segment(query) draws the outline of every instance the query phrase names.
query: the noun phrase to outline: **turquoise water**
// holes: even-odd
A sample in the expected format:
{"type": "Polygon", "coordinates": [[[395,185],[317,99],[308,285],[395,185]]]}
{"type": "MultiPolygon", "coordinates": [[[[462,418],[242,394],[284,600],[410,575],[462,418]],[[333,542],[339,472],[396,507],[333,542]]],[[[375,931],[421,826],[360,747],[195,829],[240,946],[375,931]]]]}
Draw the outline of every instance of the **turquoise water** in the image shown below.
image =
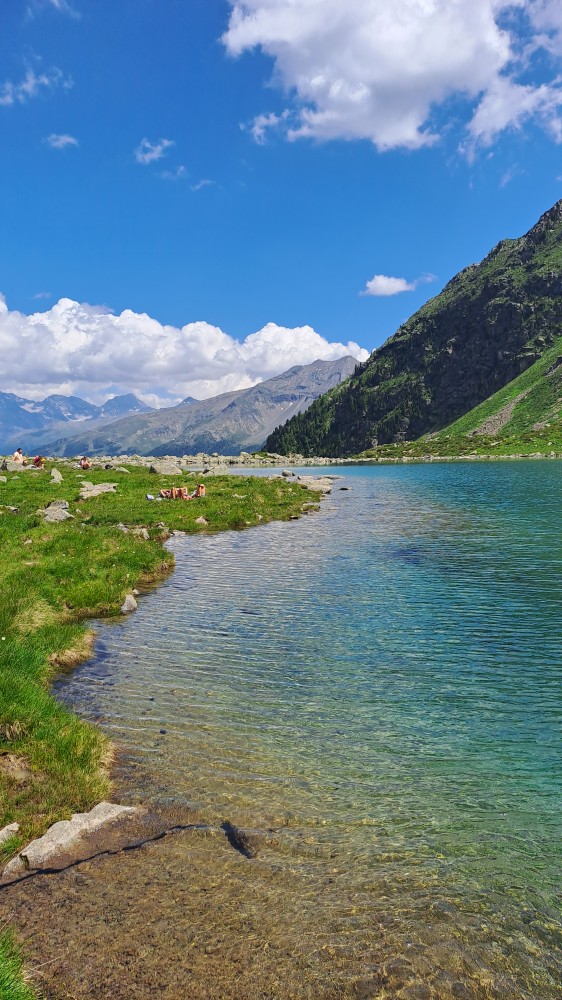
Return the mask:
{"type": "Polygon", "coordinates": [[[87,716],[98,720],[141,768],[147,792],[163,801],[186,801],[215,818],[276,833],[267,859],[303,875],[303,914],[314,904],[335,944],[348,940],[350,969],[377,945],[378,961],[407,954],[412,969],[431,985],[431,996],[553,998],[560,995],[562,962],[560,920],[562,581],[562,462],[522,462],[343,468],[319,514],[237,533],[171,539],[178,566],[168,582],[144,598],[134,618],[99,629],[99,657],[59,685],[58,694],[87,716]],[[321,895],[311,888],[320,871],[324,875],[321,895]]]}

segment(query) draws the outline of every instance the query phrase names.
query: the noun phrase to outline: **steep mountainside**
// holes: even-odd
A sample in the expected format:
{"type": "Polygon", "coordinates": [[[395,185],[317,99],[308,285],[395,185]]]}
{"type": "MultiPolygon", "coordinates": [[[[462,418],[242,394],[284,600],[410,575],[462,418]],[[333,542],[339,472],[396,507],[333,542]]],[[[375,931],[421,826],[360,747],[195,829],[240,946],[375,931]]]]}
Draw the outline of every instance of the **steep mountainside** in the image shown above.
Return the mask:
{"type": "Polygon", "coordinates": [[[97,427],[120,416],[149,411],[149,407],[131,394],[116,396],[108,400],[101,406],[92,405],[78,397],[55,394],[39,401],[34,401],[8,393],[0,393],[0,452],[8,452],[20,446],[26,450],[38,450],[50,439],[62,433],[68,433],[69,428],[97,427]]]}
{"type": "Polygon", "coordinates": [[[454,277],[438,296],[429,301],[356,371],[349,381],[317,400],[308,410],[277,429],[266,441],[267,450],[283,453],[298,452],[308,455],[352,455],[378,444],[415,439],[423,434],[444,428],[529,368],[554,342],[562,328],[562,204],[560,200],[524,237],[501,241],[479,265],[471,265],[454,277]]]}
{"type": "Polygon", "coordinates": [[[237,454],[242,450],[258,450],[276,425],[308,407],[314,399],[349,376],[354,371],[356,362],[351,356],[334,361],[318,361],[306,366],[296,366],[282,374],[248,389],[226,393],[203,401],[186,400],[177,406],[113,422],[98,431],[84,433],[57,441],[47,447],[48,453],[72,456],[80,452],[90,453],[162,455],[178,455],[202,452],[237,454]]]}
{"type": "Polygon", "coordinates": [[[526,434],[559,425],[562,420],[562,334],[555,339],[554,343],[528,370],[442,431],[433,437],[436,441],[461,435],[476,436],[492,436],[496,438],[504,438],[514,435],[526,434]]]}

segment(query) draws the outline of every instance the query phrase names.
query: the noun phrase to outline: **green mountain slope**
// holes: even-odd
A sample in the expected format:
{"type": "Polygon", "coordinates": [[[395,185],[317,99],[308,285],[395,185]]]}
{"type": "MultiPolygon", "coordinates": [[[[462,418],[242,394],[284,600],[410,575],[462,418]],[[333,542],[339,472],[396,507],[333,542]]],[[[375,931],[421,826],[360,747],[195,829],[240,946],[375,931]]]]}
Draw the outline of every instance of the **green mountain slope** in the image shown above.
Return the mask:
{"type": "Polygon", "coordinates": [[[562,332],[562,204],[561,200],[523,237],[501,241],[480,264],[467,267],[448,283],[441,293],[427,303],[342,384],[318,399],[309,409],[275,430],[266,441],[267,450],[282,453],[299,452],[305,455],[352,455],[379,444],[410,441],[445,428],[529,369],[553,345],[562,332]]]}
{"type": "Polygon", "coordinates": [[[479,436],[490,436],[501,438],[537,432],[549,425],[554,427],[562,418],[562,334],[555,339],[554,344],[528,370],[435,436],[436,440],[460,435],[479,436]]]}
{"type": "Polygon", "coordinates": [[[532,455],[562,456],[562,336],[558,336],[550,349],[525,372],[496,393],[440,432],[424,435],[416,441],[386,445],[364,451],[361,457],[383,461],[462,457],[532,455]]]}

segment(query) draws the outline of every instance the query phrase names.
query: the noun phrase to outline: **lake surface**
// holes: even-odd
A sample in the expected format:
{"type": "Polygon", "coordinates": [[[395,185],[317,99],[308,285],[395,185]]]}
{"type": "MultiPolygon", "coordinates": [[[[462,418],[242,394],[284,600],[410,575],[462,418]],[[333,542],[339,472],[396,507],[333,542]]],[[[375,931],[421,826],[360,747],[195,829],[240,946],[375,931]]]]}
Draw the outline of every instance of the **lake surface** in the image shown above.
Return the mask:
{"type": "Polygon", "coordinates": [[[136,615],[118,624],[99,624],[98,657],[58,684],[56,693],[85,717],[96,719],[139,767],[145,793],[163,802],[180,801],[199,808],[211,823],[224,820],[267,833],[259,870],[291,870],[290,898],[277,897],[277,922],[302,920],[302,947],[308,947],[312,924],[322,928],[322,947],[348,967],[350,977],[371,968],[386,970],[387,985],[370,997],[559,998],[562,979],[562,937],[560,928],[562,579],[562,464],[559,460],[333,468],[342,475],[318,514],[240,532],[171,539],[177,570],[161,587],[142,598],[136,615]]]}

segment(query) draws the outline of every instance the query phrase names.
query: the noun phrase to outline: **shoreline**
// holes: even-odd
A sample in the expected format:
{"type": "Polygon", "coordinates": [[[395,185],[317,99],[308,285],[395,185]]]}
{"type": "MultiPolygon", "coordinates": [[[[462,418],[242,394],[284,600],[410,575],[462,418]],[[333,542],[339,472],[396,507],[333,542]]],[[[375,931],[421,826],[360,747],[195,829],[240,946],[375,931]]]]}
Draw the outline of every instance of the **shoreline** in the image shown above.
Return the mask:
{"type": "Polygon", "coordinates": [[[217,531],[246,528],[270,521],[303,516],[318,505],[304,485],[287,483],[283,476],[274,481],[256,480],[238,501],[239,476],[214,477],[206,500],[187,504],[166,502],[147,504],[144,496],[149,482],[153,489],[155,477],[143,470],[91,470],[92,479],[118,478],[120,493],[137,472],[142,498],[134,498],[138,510],[127,510],[127,496],[117,504],[115,493],[107,493],[92,500],[80,500],[75,493],[81,482],[61,461],[62,482],[48,480],[48,469],[6,475],[0,485],[1,528],[12,532],[13,564],[7,544],[4,572],[6,591],[12,594],[13,606],[4,609],[1,650],[8,687],[11,668],[15,683],[4,707],[0,701],[0,781],[6,789],[2,827],[17,822],[21,831],[1,845],[0,858],[7,862],[25,842],[41,834],[54,822],[103,798],[108,788],[107,769],[112,752],[101,732],[75,718],[60,705],[52,705],[51,687],[55,677],[91,657],[92,632],[88,624],[93,618],[118,616],[136,608],[135,591],[158,583],[173,570],[173,555],[162,548],[174,531],[217,531]],[[76,780],[63,782],[54,769],[53,804],[41,807],[41,799],[45,799],[44,775],[58,731],[71,732],[63,766],[72,770],[72,758],[85,755],[78,748],[85,738],[94,759],[83,767],[84,793],[77,792],[76,780]],[[54,500],[43,502],[46,508],[64,491],[63,483],[74,480],[62,509],[68,520],[47,525],[35,510],[35,495],[47,492],[54,500]],[[41,714],[48,709],[53,716],[52,736],[43,735],[36,747],[27,719],[37,715],[34,692],[38,681],[43,692],[41,714]],[[49,547],[55,546],[56,577],[63,573],[68,579],[47,579],[45,593],[33,594],[34,568],[48,569],[49,547]],[[30,690],[18,693],[16,678],[31,657],[34,664],[30,690]],[[33,809],[24,822],[25,806],[26,794],[33,809]],[[113,552],[122,554],[123,565],[111,560],[113,552]],[[98,781],[100,794],[85,789],[98,781]],[[36,638],[39,644],[35,658],[32,651],[36,638]],[[231,495],[231,511],[224,508],[231,495]],[[124,598],[132,600],[125,611],[124,598]],[[29,789],[22,800],[21,787],[29,789]],[[11,498],[20,505],[5,503],[11,498]],[[97,512],[91,525],[93,508],[97,512]],[[128,525],[122,522],[129,513],[128,525]],[[43,633],[48,644],[45,652],[43,633]]]}
{"type": "MultiPolygon", "coordinates": [[[[92,615],[97,618],[105,612],[95,608],[86,613],[79,611],[72,617],[81,630],[80,640],[75,646],[53,651],[49,657],[49,674],[48,697],[55,702],[64,717],[73,717],[81,728],[92,730],[97,734],[99,744],[102,751],[91,771],[93,779],[107,783],[101,794],[89,796],[90,804],[99,803],[92,812],[95,812],[106,797],[105,791],[114,791],[123,781],[123,771],[121,757],[122,749],[105,735],[99,727],[83,720],[57,700],[53,692],[53,684],[58,677],[92,658],[95,634],[91,627],[92,615]],[[115,771],[116,767],[121,769],[121,781],[115,771]],[[85,630],[82,623],[86,623],[85,630]]],[[[292,492],[297,484],[301,490],[296,503],[297,513],[295,513],[295,501],[287,497],[281,510],[269,511],[267,515],[259,513],[256,520],[252,522],[246,520],[242,525],[238,519],[233,523],[223,525],[219,530],[233,530],[268,523],[273,520],[287,519],[303,516],[318,509],[319,496],[329,491],[325,483],[323,489],[319,490],[310,484],[299,484],[296,477],[291,477],[293,482],[287,482],[287,478],[282,476],[269,477],[269,491],[277,496],[280,488],[292,492]]],[[[93,844],[103,856],[106,852],[119,854],[124,850],[130,850],[131,846],[129,842],[120,843],[120,839],[127,828],[127,814],[118,819],[109,820],[108,824],[103,826],[98,836],[87,834],[79,841],[82,845],[93,844]],[[112,845],[121,844],[116,852],[112,850],[112,845]]],[[[2,881],[3,888],[10,894],[10,884],[16,885],[21,876],[23,867],[25,879],[34,874],[33,866],[30,871],[27,859],[21,863],[18,876],[17,866],[9,870],[19,858],[19,852],[23,839],[27,844],[26,851],[33,845],[38,843],[37,838],[29,843],[30,838],[23,836],[17,831],[2,844],[4,861],[8,861],[8,870],[4,871],[2,881]],[[5,880],[15,879],[14,883],[5,880]]],[[[163,560],[161,554],[157,573],[151,572],[147,567],[128,582],[128,588],[140,587],[142,591],[149,591],[173,571],[174,563],[173,551],[169,560],[163,560]]],[[[144,825],[147,821],[149,830],[148,839],[158,840],[172,831],[168,830],[171,820],[154,814],[154,808],[146,807],[136,813],[138,830],[144,829],[144,825]],[[142,819],[146,813],[151,814],[147,820],[142,819]]],[[[18,951],[10,951],[11,944],[10,931],[0,935],[0,962],[4,964],[6,969],[14,961],[17,977],[18,951]]],[[[54,858],[58,854],[72,865],[76,863],[81,864],[84,857],[83,848],[78,850],[78,857],[72,857],[72,846],[65,851],[64,846],[55,843],[54,858]]],[[[155,538],[162,554],[162,547],[176,532],[185,534],[186,532],[169,526],[155,538]]],[[[193,816],[190,810],[182,809],[180,828],[191,828],[193,824],[193,816]]],[[[129,789],[137,800],[143,791],[135,780],[133,772],[128,769],[127,784],[134,782],[134,788],[129,789]]],[[[240,476],[228,476],[230,488],[239,486],[240,476]]],[[[25,780],[29,775],[27,759],[24,755],[22,770],[25,780]]],[[[71,808],[69,796],[62,812],[68,815],[71,808]]],[[[30,482],[37,479],[36,475],[29,477],[23,475],[21,479],[30,482]]],[[[260,478],[256,483],[262,491],[265,481],[260,478]]],[[[5,726],[1,733],[5,744],[7,730],[5,726]]],[[[0,769],[0,779],[7,777],[4,769],[0,769]]],[[[178,511],[179,507],[165,507],[169,511],[178,511]]],[[[9,755],[8,760],[17,759],[17,753],[9,755]]],[[[47,828],[47,833],[53,830],[52,823],[47,828]]],[[[118,799],[122,799],[123,791],[117,794],[118,799]]],[[[59,816],[54,815],[54,819],[59,819],[62,813],[59,809],[59,816]]],[[[20,479],[18,471],[12,479],[20,479]]],[[[66,476],[63,463],[59,463],[66,476]]],[[[41,869],[37,869],[37,875],[41,876],[41,869]]],[[[116,607],[108,611],[115,613],[116,607]]],[[[4,512],[0,504],[0,513],[4,512]]],[[[161,509],[163,505],[154,505],[161,509]]],[[[209,827],[210,835],[214,831],[209,827]]],[[[0,766],[3,761],[0,755],[0,766]]],[[[2,485],[7,485],[5,480],[2,485]]]]}

